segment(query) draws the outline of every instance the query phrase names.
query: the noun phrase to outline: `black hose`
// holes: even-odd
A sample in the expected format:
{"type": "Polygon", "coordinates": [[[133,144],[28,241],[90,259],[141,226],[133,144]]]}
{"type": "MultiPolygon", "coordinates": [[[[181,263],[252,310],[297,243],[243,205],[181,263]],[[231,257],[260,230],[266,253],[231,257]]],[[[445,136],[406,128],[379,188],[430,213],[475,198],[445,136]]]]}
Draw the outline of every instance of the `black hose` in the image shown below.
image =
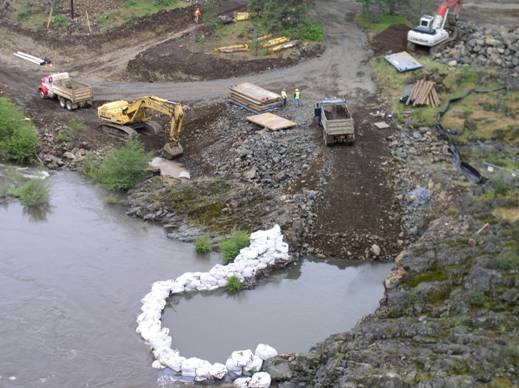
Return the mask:
{"type": "Polygon", "coordinates": [[[490,93],[506,89],[506,87],[491,88],[474,88],[469,90],[462,95],[449,100],[444,108],[439,111],[436,117],[435,129],[436,129],[441,139],[447,141],[449,150],[452,156],[452,162],[457,169],[470,181],[477,184],[484,184],[488,179],[482,175],[480,173],[477,169],[464,161],[458,147],[451,141],[448,131],[440,123],[442,118],[449,110],[452,105],[460,101],[472,93],[490,93]]]}

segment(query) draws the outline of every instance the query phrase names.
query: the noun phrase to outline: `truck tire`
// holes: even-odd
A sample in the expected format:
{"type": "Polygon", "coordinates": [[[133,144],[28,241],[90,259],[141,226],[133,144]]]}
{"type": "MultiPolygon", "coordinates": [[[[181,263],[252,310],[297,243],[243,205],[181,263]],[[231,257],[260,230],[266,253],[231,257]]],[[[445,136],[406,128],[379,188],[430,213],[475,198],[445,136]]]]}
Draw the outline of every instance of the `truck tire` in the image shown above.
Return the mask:
{"type": "Polygon", "coordinates": [[[70,111],[74,110],[78,108],[77,104],[76,104],[69,100],[66,100],[66,109],[70,111]]]}
{"type": "Polygon", "coordinates": [[[63,97],[59,97],[59,103],[61,108],[66,108],[66,101],[63,97]]]}
{"type": "Polygon", "coordinates": [[[39,95],[41,99],[45,99],[46,97],[45,92],[44,94],[43,90],[39,89],[39,95]]]}

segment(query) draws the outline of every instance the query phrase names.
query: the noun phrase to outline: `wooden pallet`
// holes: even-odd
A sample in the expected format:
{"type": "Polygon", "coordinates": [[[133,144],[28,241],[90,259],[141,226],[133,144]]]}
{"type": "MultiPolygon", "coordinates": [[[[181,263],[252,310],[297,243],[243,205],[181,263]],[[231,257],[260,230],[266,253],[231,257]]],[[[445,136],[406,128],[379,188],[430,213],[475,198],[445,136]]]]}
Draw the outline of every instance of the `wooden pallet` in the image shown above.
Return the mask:
{"type": "Polygon", "coordinates": [[[281,117],[271,113],[263,113],[263,114],[252,116],[247,117],[247,120],[264,128],[272,130],[279,130],[291,128],[296,126],[297,124],[294,122],[281,117]]]}
{"type": "Polygon", "coordinates": [[[278,107],[282,104],[281,96],[277,94],[250,83],[241,83],[243,84],[236,85],[230,88],[229,98],[230,102],[243,107],[254,112],[264,112],[272,110],[278,107]]]}
{"type": "Polygon", "coordinates": [[[422,79],[417,82],[414,86],[406,102],[407,105],[420,106],[427,106],[438,107],[440,104],[440,100],[435,88],[435,83],[431,81],[427,81],[426,79],[422,79]]]}

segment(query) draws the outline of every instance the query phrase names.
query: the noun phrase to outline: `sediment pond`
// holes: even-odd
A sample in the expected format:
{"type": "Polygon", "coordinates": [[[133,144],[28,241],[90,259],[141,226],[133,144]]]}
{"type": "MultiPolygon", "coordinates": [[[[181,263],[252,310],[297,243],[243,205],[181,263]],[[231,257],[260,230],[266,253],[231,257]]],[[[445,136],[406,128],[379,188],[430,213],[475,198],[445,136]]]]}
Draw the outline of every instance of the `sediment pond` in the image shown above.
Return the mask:
{"type": "MultiPolygon", "coordinates": [[[[110,386],[133,387],[154,386],[161,373],[150,366],[153,358],[135,330],[141,299],[149,290],[154,281],[174,278],[188,271],[207,271],[220,260],[217,254],[197,256],[190,245],[168,239],[162,229],[126,216],[122,208],[105,204],[106,193],[73,173],[59,172],[48,178],[51,202],[49,208],[39,212],[29,212],[16,200],[0,205],[0,296],[0,387],[49,387],[110,386]]],[[[307,260],[262,281],[254,290],[246,290],[233,297],[220,292],[181,299],[165,310],[164,324],[172,329],[175,346],[185,355],[202,357],[214,361],[224,361],[231,351],[256,346],[259,342],[271,344],[283,352],[302,351],[333,333],[351,328],[359,318],[375,309],[383,293],[382,279],[389,271],[390,265],[366,265],[350,267],[307,260]]]]}

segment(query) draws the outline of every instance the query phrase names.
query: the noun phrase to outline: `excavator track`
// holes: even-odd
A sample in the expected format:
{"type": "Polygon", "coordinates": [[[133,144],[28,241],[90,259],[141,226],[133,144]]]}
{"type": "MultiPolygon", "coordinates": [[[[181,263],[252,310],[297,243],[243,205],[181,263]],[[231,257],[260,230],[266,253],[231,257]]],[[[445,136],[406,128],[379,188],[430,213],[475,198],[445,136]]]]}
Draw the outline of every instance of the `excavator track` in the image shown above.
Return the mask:
{"type": "Polygon", "coordinates": [[[128,126],[120,125],[112,123],[104,123],[97,128],[108,136],[114,139],[122,142],[126,142],[132,139],[138,138],[138,132],[134,129],[128,126]]]}

